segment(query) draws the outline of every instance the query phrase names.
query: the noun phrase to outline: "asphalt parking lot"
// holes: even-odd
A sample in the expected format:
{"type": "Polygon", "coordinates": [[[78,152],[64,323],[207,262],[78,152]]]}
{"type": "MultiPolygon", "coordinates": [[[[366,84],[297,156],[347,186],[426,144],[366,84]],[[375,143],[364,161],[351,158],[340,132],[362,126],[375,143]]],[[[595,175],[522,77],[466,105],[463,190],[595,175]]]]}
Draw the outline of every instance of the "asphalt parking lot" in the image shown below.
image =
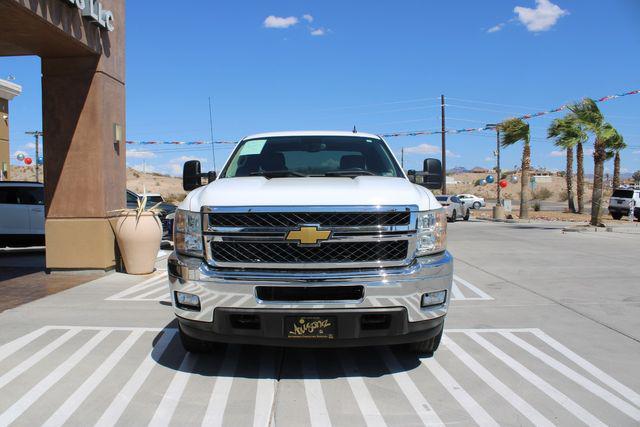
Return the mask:
{"type": "Polygon", "coordinates": [[[638,426],[640,419],[640,267],[637,261],[640,236],[614,233],[562,233],[560,224],[513,224],[473,221],[450,224],[449,247],[455,258],[455,285],[443,343],[434,358],[418,358],[395,348],[315,350],[229,346],[209,356],[185,355],[178,340],[162,271],[142,278],[113,274],[0,314],[0,425],[285,425],[395,425],[595,425],[638,426]]]}

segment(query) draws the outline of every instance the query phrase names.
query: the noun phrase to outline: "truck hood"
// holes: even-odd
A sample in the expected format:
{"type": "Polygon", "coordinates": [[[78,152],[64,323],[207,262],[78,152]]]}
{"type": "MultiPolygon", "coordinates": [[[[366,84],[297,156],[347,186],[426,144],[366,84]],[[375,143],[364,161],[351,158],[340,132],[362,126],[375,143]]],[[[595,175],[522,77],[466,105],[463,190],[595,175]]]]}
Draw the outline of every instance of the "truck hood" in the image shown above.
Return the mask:
{"type": "Polygon", "coordinates": [[[429,190],[413,184],[404,178],[399,178],[372,176],[359,176],[354,178],[344,177],[314,177],[304,178],[292,177],[267,179],[263,177],[250,177],[224,178],[192,191],[178,208],[199,211],[202,206],[347,206],[402,205],[416,205],[421,210],[435,209],[441,206],[429,190]]]}

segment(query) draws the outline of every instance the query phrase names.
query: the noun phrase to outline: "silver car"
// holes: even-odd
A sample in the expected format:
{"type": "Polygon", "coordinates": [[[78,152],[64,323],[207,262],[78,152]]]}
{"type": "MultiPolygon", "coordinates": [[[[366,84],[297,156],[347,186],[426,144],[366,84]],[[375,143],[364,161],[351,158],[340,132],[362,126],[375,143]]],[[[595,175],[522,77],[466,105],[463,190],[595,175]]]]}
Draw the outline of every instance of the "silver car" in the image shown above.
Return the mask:
{"type": "Polygon", "coordinates": [[[465,221],[469,220],[470,216],[470,206],[469,206],[457,196],[453,195],[440,195],[435,197],[445,209],[447,213],[447,217],[449,222],[453,222],[460,218],[464,219],[465,221]]]}

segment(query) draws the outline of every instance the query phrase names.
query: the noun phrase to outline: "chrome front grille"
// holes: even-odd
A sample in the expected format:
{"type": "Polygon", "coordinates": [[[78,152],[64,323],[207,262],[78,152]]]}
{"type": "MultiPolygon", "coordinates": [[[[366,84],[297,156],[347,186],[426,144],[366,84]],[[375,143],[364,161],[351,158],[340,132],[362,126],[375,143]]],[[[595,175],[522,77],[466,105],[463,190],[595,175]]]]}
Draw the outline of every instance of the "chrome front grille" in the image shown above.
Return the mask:
{"type": "Polygon", "coordinates": [[[413,260],[416,246],[415,233],[417,206],[376,206],[288,207],[207,207],[203,209],[204,240],[207,262],[214,267],[283,269],[319,269],[389,267],[409,264],[413,260]],[[298,232],[301,227],[313,227],[317,230],[331,231],[330,237],[315,244],[305,244],[287,239],[288,234],[293,231],[298,232]]]}

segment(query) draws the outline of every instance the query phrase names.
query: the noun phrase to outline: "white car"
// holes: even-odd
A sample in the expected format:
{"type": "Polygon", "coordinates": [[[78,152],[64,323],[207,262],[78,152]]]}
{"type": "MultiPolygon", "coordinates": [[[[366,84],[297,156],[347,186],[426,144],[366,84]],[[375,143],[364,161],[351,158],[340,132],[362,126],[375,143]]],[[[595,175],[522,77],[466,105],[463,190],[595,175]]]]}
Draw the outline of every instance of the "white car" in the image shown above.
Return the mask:
{"type": "Polygon", "coordinates": [[[413,182],[417,173],[406,175],[383,138],[367,133],[314,131],[269,133],[249,136],[239,142],[218,176],[202,173],[200,162],[191,160],[184,165],[183,188],[190,192],[175,212],[174,251],[167,261],[171,295],[183,345],[189,352],[207,352],[213,342],[287,346],[330,347],[405,344],[418,353],[434,353],[440,341],[452,286],[452,257],[446,250],[446,214],[430,190],[443,185],[440,160],[425,159],[421,186],[413,182]],[[203,187],[201,177],[208,177],[209,183],[203,187]]]}
{"type": "Polygon", "coordinates": [[[472,209],[478,209],[487,205],[484,198],[476,196],[472,194],[458,194],[457,196],[461,201],[465,202],[465,205],[472,209]]]}
{"type": "Polygon", "coordinates": [[[463,218],[466,222],[470,217],[470,207],[456,196],[454,195],[440,195],[435,197],[440,203],[445,208],[447,213],[447,217],[450,222],[455,222],[459,218],[463,218]]]}
{"type": "Polygon", "coordinates": [[[44,244],[44,225],[45,221],[44,204],[44,187],[42,183],[14,181],[0,181],[0,247],[11,246],[31,246],[44,244]]]}
{"type": "Polygon", "coordinates": [[[610,198],[608,209],[613,219],[619,220],[624,217],[628,217],[630,213],[630,206],[634,206],[634,217],[640,219],[640,188],[635,188],[632,187],[628,188],[619,188],[614,190],[610,198]]]}

